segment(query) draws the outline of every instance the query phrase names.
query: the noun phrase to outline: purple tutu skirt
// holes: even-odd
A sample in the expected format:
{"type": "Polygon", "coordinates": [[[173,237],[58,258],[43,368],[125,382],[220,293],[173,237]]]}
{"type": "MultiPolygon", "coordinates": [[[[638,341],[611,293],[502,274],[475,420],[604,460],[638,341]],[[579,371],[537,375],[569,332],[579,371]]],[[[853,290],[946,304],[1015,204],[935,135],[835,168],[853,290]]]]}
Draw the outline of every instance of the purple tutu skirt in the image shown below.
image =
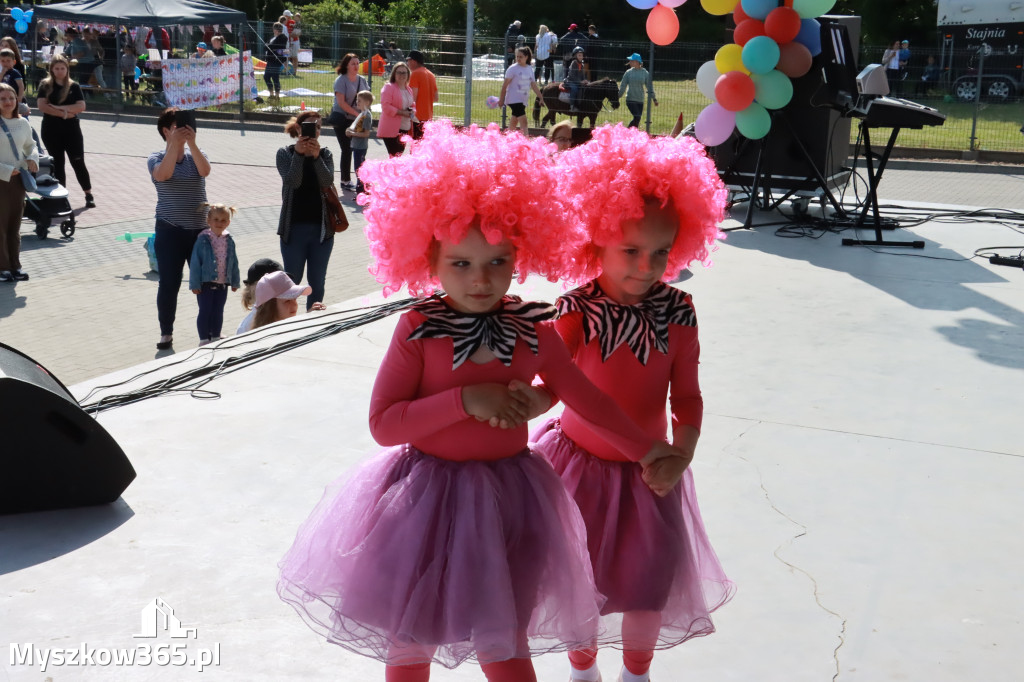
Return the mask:
{"type": "Polygon", "coordinates": [[[310,627],[334,644],[381,661],[405,664],[432,660],[451,668],[470,658],[485,663],[572,649],[595,638],[603,599],[595,590],[582,518],[549,463],[529,450],[501,460],[456,462],[429,456],[408,445],[388,449],[331,485],[308,519],[302,524],[292,547],[280,563],[279,595],[296,609],[310,627]]]}
{"type": "Polygon", "coordinates": [[[535,449],[549,460],[580,509],[587,528],[588,547],[598,590],[607,597],[602,613],[601,633],[597,640],[599,645],[622,646],[622,613],[633,611],[660,611],[661,627],[655,648],[669,648],[691,638],[715,632],[710,613],[730,600],[735,588],[725,574],[708,539],[698,507],[692,473],[688,468],[678,486],[666,497],[657,497],[642,480],[642,468],[638,463],[610,461],[589,454],[563,433],[557,420],[550,420],[535,432],[535,449]]]}

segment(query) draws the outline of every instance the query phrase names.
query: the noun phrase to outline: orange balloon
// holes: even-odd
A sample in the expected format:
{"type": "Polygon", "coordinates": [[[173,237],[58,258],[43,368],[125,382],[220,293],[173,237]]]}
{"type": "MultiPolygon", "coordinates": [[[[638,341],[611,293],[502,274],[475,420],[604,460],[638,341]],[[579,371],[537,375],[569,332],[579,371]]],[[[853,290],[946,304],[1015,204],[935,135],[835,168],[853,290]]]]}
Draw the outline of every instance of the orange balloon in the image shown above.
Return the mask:
{"type": "Polygon", "coordinates": [[[670,44],[678,37],[679,29],[679,22],[674,10],[658,3],[649,13],[646,24],[647,33],[651,41],[657,45],[665,46],[670,44]]]}
{"type": "Polygon", "coordinates": [[[806,74],[810,70],[812,63],[812,57],[810,52],[807,47],[800,43],[794,41],[779,46],[780,52],[779,60],[775,68],[791,78],[798,78],[806,74]]]}

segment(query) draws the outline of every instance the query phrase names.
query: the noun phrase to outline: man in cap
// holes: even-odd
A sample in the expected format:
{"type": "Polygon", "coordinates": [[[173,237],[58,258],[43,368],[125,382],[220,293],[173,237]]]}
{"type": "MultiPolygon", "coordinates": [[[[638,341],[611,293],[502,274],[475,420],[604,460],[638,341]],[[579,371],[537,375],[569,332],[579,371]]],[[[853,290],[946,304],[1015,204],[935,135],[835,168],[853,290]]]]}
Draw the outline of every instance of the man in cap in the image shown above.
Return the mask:
{"type": "Polygon", "coordinates": [[[573,59],[573,50],[577,47],[583,47],[585,52],[588,47],[588,40],[586,35],[579,30],[577,24],[571,23],[566,34],[559,39],[558,45],[562,52],[562,57],[566,74],[570,64],[573,59]]]}
{"type": "Polygon", "coordinates": [[[424,55],[418,50],[411,50],[408,56],[407,63],[411,71],[409,86],[413,92],[417,120],[413,122],[412,135],[414,139],[419,139],[423,133],[423,124],[427,121],[432,119],[433,104],[438,101],[438,89],[435,75],[425,67],[424,55]]]}

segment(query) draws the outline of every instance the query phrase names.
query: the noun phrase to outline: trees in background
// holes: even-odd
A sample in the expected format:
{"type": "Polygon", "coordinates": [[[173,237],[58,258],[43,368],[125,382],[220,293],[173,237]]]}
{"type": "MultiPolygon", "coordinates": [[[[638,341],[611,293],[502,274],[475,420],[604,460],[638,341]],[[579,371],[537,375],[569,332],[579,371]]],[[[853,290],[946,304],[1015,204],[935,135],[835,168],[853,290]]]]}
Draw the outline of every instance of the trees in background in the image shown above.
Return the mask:
{"type": "MultiPolygon", "coordinates": [[[[416,25],[453,31],[464,31],[466,22],[466,1],[459,0],[219,0],[220,4],[242,10],[252,19],[275,20],[285,8],[301,9],[306,25],[329,25],[335,23],[371,23],[398,26],[416,25]]],[[[646,40],[645,24],[647,13],[633,8],[623,0],[589,0],[561,6],[548,0],[520,0],[513,4],[503,0],[476,0],[476,31],[486,35],[503,35],[507,26],[515,19],[522,20],[524,36],[532,37],[542,23],[561,36],[570,24],[576,23],[583,27],[594,23],[603,39],[646,40]]],[[[912,45],[932,45],[936,38],[936,0],[838,0],[833,14],[859,14],[862,18],[862,44],[873,45],[891,44],[893,40],[909,39],[912,45]]],[[[680,41],[723,42],[727,39],[728,19],[707,14],[696,0],[691,0],[676,9],[680,22],[680,41]]]]}

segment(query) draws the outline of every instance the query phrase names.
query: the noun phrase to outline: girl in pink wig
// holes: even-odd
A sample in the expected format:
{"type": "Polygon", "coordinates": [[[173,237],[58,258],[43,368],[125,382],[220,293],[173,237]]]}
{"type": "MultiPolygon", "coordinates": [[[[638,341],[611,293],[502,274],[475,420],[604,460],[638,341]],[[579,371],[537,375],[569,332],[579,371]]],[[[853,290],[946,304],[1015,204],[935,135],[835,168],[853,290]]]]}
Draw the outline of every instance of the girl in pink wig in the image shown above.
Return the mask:
{"type": "Polygon", "coordinates": [[[475,658],[491,682],[534,682],[532,655],[578,647],[595,637],[601,598],[594,588],[581,518],[551,466],[527,447],[526,396],[508,388],[512,381],[529,383],[537,374],[585,417],[604,426],[600,432],[631,460],[649,466],[666,458],[681,459],[684,454],[639,429],[610,399],[597,392],[572,362],[551,321],[556,311],[546,303],[527,303],[506,294],[515,274],[569,275],[568,256],[581,237],[564,218],[567,209],[548,199],[554,176],[545,141],[502,135],[496,126],[458,133],[446,122],[428,123],[423,139],[412,144],[408,155],[363,165],[368,194],[362,195],[376,277],[390,294],[403,287],[426,298],[401,317],[376,379],[370,405],[370,432],[385,450],[328,489],[280,565],[279,593],[327,641],[385,662],[387,682],[425,681],[432,661],[451,667],[475,658]],[[492,428],[492,419],[511,428],[492,428]]]}
{"type": "Polygon", "coordinates": [[[642,132],[619,125],[595,129],[592,140],[560,155],[559,191],[589,238],[576,251],[568,280],[586,284],[558,298],[560,317],[555,324],[579,368],[653,438],[666,439],[666,399],[670,400],[673,444],[686,453],[686,458],[663,459],[646,472],[603,435],[597,423],[568,404],[560,418],[549,421],[535,435],[536,449],[549,459],[578,505],[587,527],[588,545],[598,591],[607,596],[599,635],[587,647],[570,652],[571,680],[600,680],[596,659],[599,644],[623,648],[622,681],[647,682],[654,649],[668,648],[715,630],[709,614],[732,597],[732,585],[723,572],[704,530],[689,467],[701,428],[702,402],[697,376],[699,349],[696,317],[690,295],[666,284],[693,261],[706,262],[724,215],[726,191],[702,147],[689,139],[653,138],[642,132]]]}

